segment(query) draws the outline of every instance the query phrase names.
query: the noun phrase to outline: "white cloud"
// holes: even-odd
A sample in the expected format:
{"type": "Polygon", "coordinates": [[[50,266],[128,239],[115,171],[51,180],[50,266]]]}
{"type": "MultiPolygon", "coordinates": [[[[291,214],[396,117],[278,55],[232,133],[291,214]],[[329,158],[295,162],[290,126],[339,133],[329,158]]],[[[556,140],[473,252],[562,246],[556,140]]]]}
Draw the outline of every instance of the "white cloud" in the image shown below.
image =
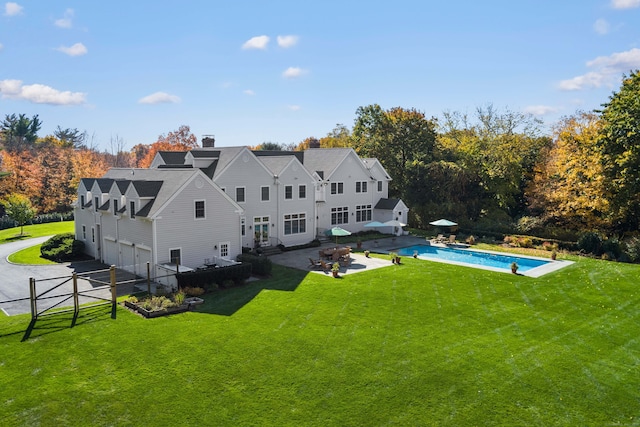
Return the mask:
{"type": "Polygon", "coordinates": [[[23,7],[18,4],[14,2],[8,2],[6,3],[5,4],[5,11],[4,15],[7,16],[14,16],[18,15],[22,13],[23,7]]]}
{"type": "Polygon", "coordinates": [[[597,34],[603,35],[608,34],[610,30],[610,25],[607,20],[601,19],[597,19],[599,20],[596,20],[593,26],[593,27],[597,34]]]}
{"type": "Polygon", "coordinates": [[[633,8],[640,7],[640,0],[611,0],[611,4],[614,9],[628,9],[633,8]]]}
{"type": "Polygon", "coordinates": [[[77,43],[69,47],[62,46],[56,49],[57,50],[66,54],[70,56],[81,56],[87,54],[88,52],[87,48],[81,43],[77,43]]]}
{"type": "Polygon", "coordinates": [[[79,92],[61,91],[42,84],[23,85],[21,80],[2,80],[0,83],[0,91],[2,98],[24,100],[38,104],[61,105],[79,105],[86,103],[86,94],[79,92]]]}
{"type": "Polygon", "coordinates": [[[4,47],[2,43],[0,43],[0,51],[2,51],[4,47]]]}
{"type": "Polygon", "coordinates": [[[72,19],[74,15],[74,10],[72,9],[67,9],[64,14],[63,18],[57,19],[54,23],[54,25],[60,28],[63,28],[68,29],[72,27],[72,19]]]}
{"type": "Polygon", "coordinates": [[[613,86],[621,78],[622,74],[627,73],[631,70],[640,68],[640,48],[634,48],[627,51],[615,53],[609,56],[602,56],[587,62],[587,67],[594,70],[583,75],[577,76],[571,79],[561,81],[558,85],[559,90],[581,90],[587,88],[598,88],[604,86],[613,86]]]}
{"type": "Polygon", "coordinates": [[[298,67],[289,67],[284,71],[282,75],[283,77],[288,79],[297,78],[307,73],[307,71],[298,67]]]}
{"type": "Polygon", "coordinates": [[[252,96],[256,94],[255,93],[253,90],[247,89],[243,91],[244,94],[252,96]]]}
{"type": "Polygon", "coordinates": [[[267,45],[269,41],[270,40],[268,36],[264,35],[260,36],[253,37],[247,41],[243,44],[242,49],[266,49],[267,45]]]}
{"type": "Polygon", "coordinates": [[[531,105],[533,106],[528,106],[524,108],[524,112],[530,114],[537,116],[543,116],[549,114],[558,112],[558,108],[549,106],[541,105],[531,105]]]}
{"type": "Polygon", "coordinates": [[[295,35],[288,35],[284,36],[277,36],[277,42],[280,47],[285,48],[289,48],[294,46],[297,44],[299,37],[295,35]]]}
{"type": "Polygon", "coordinates": [[[173,95],[163,92],[156,92],[152,94],[142,98],[137,103],[144,104],[151,104],[172,103],[178,103],[182,100],[177,96],[173,95]]]}
{"type": "Polygon", "coordinates": [[[288,105],[287,108],[292,111],[299,111],[301,108],[301,106],[297,105],[288,105]]]}

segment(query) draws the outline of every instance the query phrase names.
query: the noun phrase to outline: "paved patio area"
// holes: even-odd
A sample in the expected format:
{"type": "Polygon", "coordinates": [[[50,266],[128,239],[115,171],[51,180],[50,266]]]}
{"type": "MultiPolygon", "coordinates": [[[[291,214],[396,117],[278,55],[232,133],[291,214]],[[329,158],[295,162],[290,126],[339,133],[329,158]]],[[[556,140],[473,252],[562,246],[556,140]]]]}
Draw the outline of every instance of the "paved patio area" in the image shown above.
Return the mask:
{"type": "MultiPolygon", "coordinates": [[[[319,274],[332,275],[331,271],[324,272],[311,266],[309,258],[318,260],[318,250],[336,247],[335,242],[327,242],[318,247],[289,251],[274,255],[268,256],[274,263],[319,274]]],[[[413,245],[424,242],[424,239],[413,236],[400,236],[396,238],[389,238],[379,239],[377,244],[373,241],[365,241],[362,246],[362,250],[368,250],[372,253],[377,253],[386,254],[399,248],[413,245]]],[[[340,270],[340,275],[352,274],[373,269],[392,266],[393,265],[388,257],[382,258],[366,258],[363,253],[351,253],[352,262],[349,267],[342,266],[340,270]]],[[[339,242],[338,247],[347,246],[352,246],[355,250],[355,243],[340,244],[339,242]]]]}

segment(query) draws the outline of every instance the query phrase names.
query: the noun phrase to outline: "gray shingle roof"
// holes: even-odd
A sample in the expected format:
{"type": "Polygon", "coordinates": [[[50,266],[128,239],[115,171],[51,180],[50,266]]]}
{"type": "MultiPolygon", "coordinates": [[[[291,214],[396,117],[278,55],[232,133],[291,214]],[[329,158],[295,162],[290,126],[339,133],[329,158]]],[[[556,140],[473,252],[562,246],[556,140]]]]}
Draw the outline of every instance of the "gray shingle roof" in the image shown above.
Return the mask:
{"type": "Polygon", "coordinates": [[[397,206],[400,201],[400,199],[395,199],[383,198],[378,201],[378,202],[374,208],[374,209],[387,210],[392,210],[397,206]]]}
{"type": "Polygon", "coordinates": [[[185,158],[187,151],[159,151],[159,153],[166,165],[167,164],[173,165],[180,164],[184,164],[185,158]]]}

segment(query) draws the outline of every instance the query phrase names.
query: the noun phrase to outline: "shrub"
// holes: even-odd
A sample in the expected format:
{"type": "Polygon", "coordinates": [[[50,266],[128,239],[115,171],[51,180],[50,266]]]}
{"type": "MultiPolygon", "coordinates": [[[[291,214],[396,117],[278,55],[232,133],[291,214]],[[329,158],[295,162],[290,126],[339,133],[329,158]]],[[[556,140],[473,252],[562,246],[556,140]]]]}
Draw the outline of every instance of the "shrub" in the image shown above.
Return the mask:
{"type": "Polygon", "coordinates": [[[640,238],[634,237],[626,243],[626,248],[625,253],[629,258],[631,262],[636,262],[640,261],[640,238]]]}
{"type": "Polygon", "coordinates": [[[602,247],[602,239],[598,233],[592,232],[587,232],[580,236],[577,243],[578,249],[581,251],[598,256],[602,255],[603,252],[602,247]]]}
{"type": "Polygon", "coordinates": [[[42,257],[56,262],[69,261],[80,258],[82,256],[84,248],[84,242],[75,239],[73,233],[62,233],[54,236],[42,244],[41,249],[41,253],[42,257]]]}
{"type": "Polygon", "coordinates": [[[533,248],[533,241],[531,238],[527,237],[519,237],[517,241],[517,245],[522,248],[533,248]]]}
{"type": "Polygon", "coordinates": [[[183,288],[190,287],[194,288],[196,287],[205,288],[209,290],[213,284],[221,284],[228,279],[240,283],[251,276],[252,272],[252,265],[248,263],[233,265],[222,267],[199,270],[182,273],[176,275],[178,282],[178,287],[183,288]]]}
{"type": "Polygon", "coordinates": [[[237,260],[244,263],[248,263],[252,265],[252,273],[257,275],[264,276],[270,276],[272,269],[272,261],[266,257],[249,254],[242,254],[238,256],[237,260]]]}
{"type": "Polygon", "coordinates": [[[617,259],[621,256],[623,252],[623,248],[621,243],[617,237],[610,237],[612,238],[605,239],[602,243],[602,251],[609,254],[611,259],[617,259]]]}
{"type": "Polygon", "coordinates": [[[204,288],[198,287],[185,287],[183,290],[187,296],[194,297],[198,297],[204,294],[205,292],[204,288]]]}

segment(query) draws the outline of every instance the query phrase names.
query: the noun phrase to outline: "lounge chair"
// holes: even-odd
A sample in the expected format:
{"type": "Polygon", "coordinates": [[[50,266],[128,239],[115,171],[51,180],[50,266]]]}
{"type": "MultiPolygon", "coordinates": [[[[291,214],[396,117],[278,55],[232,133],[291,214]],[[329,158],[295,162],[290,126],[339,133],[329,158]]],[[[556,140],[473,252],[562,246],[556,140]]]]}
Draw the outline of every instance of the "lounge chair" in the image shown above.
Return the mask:
{"type": "Polygon", "coordinates": [[[447,243],[450,244],[455,244],[456,242],[456,235],[450,235],[447,243]]]}
{"type": "Polygon", "coordinates": [[[320,261],[316,261],[311,258],[309,258],[310,263],[309,265],[310,269],[312,267],[318,269],[322,268],[320,261]]]}
{"type": "Polygon", "coordinates": [[[322,260],[319,261],[323,271],[330,271],[332,267],[331,268],[331,264],[329,264],[322,260]]]}
{"type": "Polygon", "coordinates": [[[437,243],[441,243],[445,241],[443,234],[438,234],[433,240],[433,242],[437,243]]]}

